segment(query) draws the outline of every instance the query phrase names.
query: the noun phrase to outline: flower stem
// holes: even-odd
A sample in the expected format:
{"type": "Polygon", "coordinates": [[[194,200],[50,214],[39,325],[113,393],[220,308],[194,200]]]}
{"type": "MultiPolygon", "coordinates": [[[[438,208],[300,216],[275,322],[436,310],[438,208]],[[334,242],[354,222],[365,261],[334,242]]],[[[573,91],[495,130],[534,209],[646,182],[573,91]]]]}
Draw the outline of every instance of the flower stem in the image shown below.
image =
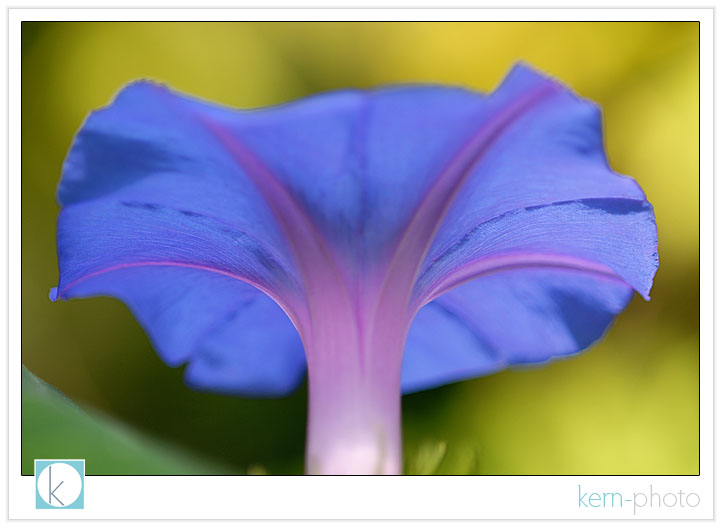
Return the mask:
{"type": "Polygon", "coordinates": [[[401,470],[401,406],[400,373],[403,350],[403,333],[374,332],[368,328],[364,331],[353,318],[336,317],[333,324],[314,332],[315,340],[305,343],[308,361],[309,397],[306,456],[306,472],[310,474],[399,474],[401,470]]]}
{"type": "Polygon", "coordinates": [[[371,379],[350,379],[334,369],[330,369],[325,375],[309,373],[309,414],[307,435],[306,472],[312,474],[399,474],[401,470],[401,418],[400,411],[401,399],[398,375],[394,381],[388,375],[381,379],[378,375],[371,379]]]}

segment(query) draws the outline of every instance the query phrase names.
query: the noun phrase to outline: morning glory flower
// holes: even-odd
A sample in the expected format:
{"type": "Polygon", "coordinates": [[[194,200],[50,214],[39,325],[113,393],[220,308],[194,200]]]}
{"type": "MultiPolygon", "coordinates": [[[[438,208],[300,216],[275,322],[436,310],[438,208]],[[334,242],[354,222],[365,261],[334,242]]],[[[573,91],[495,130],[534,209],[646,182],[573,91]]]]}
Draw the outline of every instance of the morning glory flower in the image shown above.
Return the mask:
{"type": "Polygon", "coordinates": [[[401,472],[400,395],[490,373],[515,365],[575,354],[599,338],[636,291],[647,300],[658,263],[654,212],[636,182],[609,169],[604,152],[599,109],[559,83],[521,64],[489,95],[446,86],[404,86],[333,92],[262,110],[238,111],[195,99],[150,82],[136,82],[123,89],[109,106],[89,115],[67,155],[57,195],[62,208],[56,229],[60,279],[52,300],[105,295],[124,300],[144,328],[162,359],[170,366],[184,366],[188,386],[246,396],[283,395],[297,387],[307,372],[309,391],[306,472],[328,474],[401,472]]]}

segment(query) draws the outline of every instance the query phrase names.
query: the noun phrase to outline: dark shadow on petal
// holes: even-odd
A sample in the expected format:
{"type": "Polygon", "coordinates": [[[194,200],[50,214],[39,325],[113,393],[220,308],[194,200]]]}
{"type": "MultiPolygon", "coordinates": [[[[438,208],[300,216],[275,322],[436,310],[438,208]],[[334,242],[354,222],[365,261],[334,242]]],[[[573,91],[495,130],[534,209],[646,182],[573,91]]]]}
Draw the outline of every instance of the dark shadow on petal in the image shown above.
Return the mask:
{"type": "Polygon", "coordinates": [[[595,198],[589,199],[579,200],[579,203],[589,208],[598,209],[610,214],[616,215],[635,214],[650,209],[651,205],[647,202],[630,199],[615,199],[595,198]]]}
{"type": "Polygon", "coordinates": [[[156,146],[147,140],[118,136],[85,128],[77,137],[64,166],[64,177],[58,189],[58,200],[65,205],[91,199],[105,195],[156,173],[177,171],[179,160],[188,159],[178,153],[156,146]],[[97,177],[90,178],[89,174],[97,177]]]}
{"type": "MultiPolygon", "coordinates": [[[[596,341],[603,338],[605,333],[617,314],[614,310],[605,309],[596,299],[590,299],[562,290],[554,290],[549,292],[549,296],[554,300],[570,333],[574,338],[580,351],[586,348],[596,341]]],[[[628,303],[634,293],[630,289],[628,303]]]]}

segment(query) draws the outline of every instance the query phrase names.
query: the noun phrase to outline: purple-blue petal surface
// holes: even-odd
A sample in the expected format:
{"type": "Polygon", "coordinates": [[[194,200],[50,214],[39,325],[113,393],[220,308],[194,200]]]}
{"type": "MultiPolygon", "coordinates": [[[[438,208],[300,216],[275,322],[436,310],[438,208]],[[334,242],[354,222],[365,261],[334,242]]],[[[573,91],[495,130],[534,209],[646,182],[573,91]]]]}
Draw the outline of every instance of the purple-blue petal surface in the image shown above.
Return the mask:
{"type": "Polygon", "coordinates": [[[286,394],[296,388],[303,378],[305,370],[303,348],[297,332],[288,318],[274,301],[255,288],[235,278],[220,274],[182,266],[149,265],[124,267],[93,276],[79,282],[67,292],[66,297],[113,296],[123,301],[142,325],[159,355],[168,365],[175,366],[188,363],[185,373],[187,383],[197,389],[244,395],[275,396],[286,394]]]}
{"type": "MultiPolygon", "coordinates": [[[[505,100],[508,104],[528,93],[551,86],[524,111],[508,122],[465,177],[463,189],[454,199],[425,258],[424,269],[436,268],[436,273],[441,272],[439,262],[456,251],[457,256],[448,268],[461,265],[459,252],[468,252],[467,260],[472,259],[474,239],[487,238],[478,248],[480,258],[491,245],[498,252],[506,242],[496,234],[507,229],[517,232],[529,229],[537,247],[553,253],[554,248],[545,246],[538,223],[553,229],[547,218],[554,216],[574,230],[564,251],[570,256],[577,256],[609,265],[646,298],[658,263],[656,227],[652,209],[636,182],[610,170],[604,152],[600,112],[596,105],[579,97],[529,68],[516,65],[492,97],[505,100]],[[616,251],[601,239],[605,237],[603,230],[609,231],[610,240],[632,235],[625,250],[616,251]],[[583,235],[587,227],[597,234],[583,235]]],[[[548,235],[566,237],[565,233],[551,230],[548,235]]],[[[421,283],[428,279],[422,271],[421,283]]],[[[503,234],[502,238],[509,239],[515,236],[503,234]]]]}
{"type": "Polygon", "coordinates": [[[328,377],[332,364],[359,370],[353,377],[338,376],[338,383],[374,392],[363,376],[391,379],[381,392],[391,394],[395,383],[408,392],[580,351],[598,339],[636,291],[648,299],[657,265],[657,234],[652,207],[635,181],[612,171],[605,158],[600,110],[559,83],[524,66],[515,66],[498,89],[489,95],[443,86],[399,86],[370,91],[340,91],[258,111],[236,111],[190,98],[151,83],[135,83],[124,89],[108,107],[91,114],[76,137],[65,164],[57,196],[63,207],[58,222],[59,284],[51,296],[65,299],[106,294],[123,300],[141,322],[162,358],[171,366],[186,364],[186,381],[195,388],[249,395],[283,394],[297,386],[306,367],[328,377]]]}
{"type": "Polygon", "coordinates": [[[614,318],[629,303],[633,290],[621,280],[581,271],[550,268],[529,268],[499,271],[462,284],[421,309],[410,329],[402,371],[402,390],[407,393],[438,386],[454,381],[493,373],[513,365],[544,362],[553,358],[577,353],[601,337],[614,318]]]}

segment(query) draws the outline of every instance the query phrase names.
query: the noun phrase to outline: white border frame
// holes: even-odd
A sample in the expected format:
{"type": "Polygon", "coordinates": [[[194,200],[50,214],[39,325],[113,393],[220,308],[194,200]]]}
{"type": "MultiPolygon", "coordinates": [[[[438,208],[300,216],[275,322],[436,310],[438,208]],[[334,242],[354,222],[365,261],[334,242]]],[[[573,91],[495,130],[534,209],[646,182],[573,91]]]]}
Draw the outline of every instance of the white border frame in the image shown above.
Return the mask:
{"type": "Polygon", "coordinates": [[[8,124],[9,172],[9,275],[9,358],[9,384],[8,491],[10,519],[500,519],[709,519],[713,518],[713,300],[713,230],[713,8],[702,9],[355,9],[132,9],[9,9],[8,14],[9,45],[8,124]],[[20,22],[35,20],[113,20],[551,20],[698,20],[700,24],[700,279],[702,286],[700,300],[700,475],[684,477],[544,477],[457,476],[439,477],[349,477],[257,476],[117,477],[86,476],[85,510],[35,510],[34,476],[21,477],[20,460],[20,302],[20,222],[20,77],[20,22]],[[633,516],[629,508],[578,509],[577,484],[590,491],[618,491],[626,498],[650,489],[662,493],[683,491],[698,494],[702,502],[695,508],[646,508],[633,516]]]}

